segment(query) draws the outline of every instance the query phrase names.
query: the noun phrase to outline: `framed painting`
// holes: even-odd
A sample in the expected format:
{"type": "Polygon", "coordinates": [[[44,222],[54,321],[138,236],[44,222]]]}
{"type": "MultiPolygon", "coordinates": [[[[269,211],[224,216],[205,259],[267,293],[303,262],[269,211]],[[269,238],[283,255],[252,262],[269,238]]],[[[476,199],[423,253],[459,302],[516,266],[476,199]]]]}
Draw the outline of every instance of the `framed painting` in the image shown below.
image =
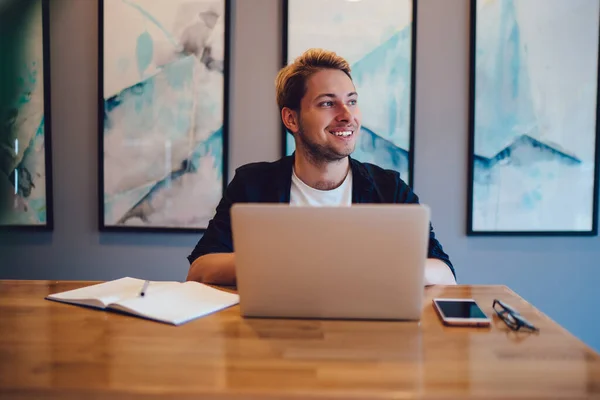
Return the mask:
{"type": "MultiPolygon", "coordinates": [[[[360,161],[374,163],[384,168],[395,169],[410,186],[413,182],[415,67],[416,24],[417,0],[367,0],[359,1],[337,0],[285,0],[283,14],[283,66],[287,65],[309,48],[322,48],[333,51],[347,60],[351,67],[351,74],[358,93],[358,103],[362,114],[361,129],[352,157],[360,161]]],[[[295,138],[282,126],[282,155],[291,155],[295,150],[295,138]]]]}
{"type": "Polygon", "coordinates": [[[99,150],[100,230],[204,231],[213,215],[227,184],[228,107],[230,11],[230,0],[111,0],[99,2],[99,150]]]}
{"type": "Polygon", "coordinates": [[[50,97],[49,18],[49,0],[20,0],[5,2],[0,17],[0,53],[2,57],[0,65],[0,229],[53,230],[51,138],[50,97]]]}
{"type": "Polygon", "coordinates": [[[598,75],[600,2],[596,0],[505,0],[501,1],[471,0],[469,167],[468,212],[467,231],[468,235],[597,235],[599,153],[597,113],[598,109],[598,75]]]}

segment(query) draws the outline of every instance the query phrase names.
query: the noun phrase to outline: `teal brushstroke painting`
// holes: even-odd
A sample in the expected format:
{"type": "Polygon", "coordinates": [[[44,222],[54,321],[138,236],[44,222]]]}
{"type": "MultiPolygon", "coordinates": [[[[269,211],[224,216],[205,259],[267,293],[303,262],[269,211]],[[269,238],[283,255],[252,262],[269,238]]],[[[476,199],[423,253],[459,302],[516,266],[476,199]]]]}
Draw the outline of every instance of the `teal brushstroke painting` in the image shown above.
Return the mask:
{"type": "Polygon", "coordinates": [[[9,0],[4,3],[0,19],[0,132],[0,227],[30,227],[36,229],[49,229],[53,228],[51,201],[50,139],[49,112],[49,78],[46,74],[49,69],[48,48],[48,4],[40,0],[27,0],[17,1],[9,0]]]}
{"type": "Polygon", "coordinates": [[[472,223],[470,227],[474,233],[515,233],[592,232],[594,225],[594,194],[597,190],[595,150],[597,146],[596,121],[596,108],[598,69],[598,47],[600,4],[599,0],[504,0],[500,1],[476,0],[474,65],[473,144],[472,164],[473,172],[472,223]]]}
{"type": "Polygon", "coordinates": [[[103,2],[104,23],[103,74],[103,156],[101,161],[103,174],[103,228],[144,228],[201,230],[206,228],[223,194],[225,163],[224,85],[225,81],[225,0],[186,0],[116,0],[103,2]]]}
{"type": "MultiPolygon", "coordinates": [[[[363,162],[370,162],[397,171],[406,182],[410,183],[411,126],[412,62],[412,30],[413,2],[408,0],[367,0],[359,2],[349,2],[345,0],[334,0],[325,2],[318,0],[288,0],[288,23],[287,62],[291,61],[309,48],[316,47],[334,51],[348,60],[351,66],[351,72],[359,97],[359,105],[362,115],[362,128],[354,151],[351,156],[363,162]]],[[[292,154],[295,149],[294,137],[286,131],[285,136],[285,154],[292,154]]]]}

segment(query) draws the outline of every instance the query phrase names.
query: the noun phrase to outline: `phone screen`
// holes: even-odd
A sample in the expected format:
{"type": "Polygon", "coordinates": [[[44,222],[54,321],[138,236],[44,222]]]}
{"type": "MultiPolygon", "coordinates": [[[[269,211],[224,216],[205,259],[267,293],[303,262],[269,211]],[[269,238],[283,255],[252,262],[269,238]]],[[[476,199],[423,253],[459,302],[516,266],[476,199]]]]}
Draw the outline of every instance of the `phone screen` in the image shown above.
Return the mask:
{"type": "Polygon", "coordinates": [[[486,316],[476,303],[473,301],[436,301],[437,304],[442,312],[446,318],[487,318],[486,316]]]}

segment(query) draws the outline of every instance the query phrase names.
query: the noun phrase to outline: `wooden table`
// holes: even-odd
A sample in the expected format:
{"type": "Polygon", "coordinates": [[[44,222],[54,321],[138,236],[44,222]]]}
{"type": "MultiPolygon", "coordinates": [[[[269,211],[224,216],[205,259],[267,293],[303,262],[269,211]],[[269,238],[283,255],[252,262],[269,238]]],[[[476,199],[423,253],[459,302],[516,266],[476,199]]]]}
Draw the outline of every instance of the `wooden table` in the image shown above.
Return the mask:
{"type": "Polygon", "coordinates": [[[600,356],[504,286],[467,286],[426,288],[422,323],[314,320],[242,319],[237,306],[177,327],[125,315],[43,300],[46,295],[88,285],[96,282],[18,281],[0,281],[0,397],[42,399],[144,398],[295,399],[435,399],[551,399],[600,398],[600,356]],[[452,328],[443,326],[431,305],[432,297],[473,297],[494,320],[491,328],[452,328]],[[512,332],[492,313],[493,298],[505,300],[541,329],[539,334],[512,332]]]}

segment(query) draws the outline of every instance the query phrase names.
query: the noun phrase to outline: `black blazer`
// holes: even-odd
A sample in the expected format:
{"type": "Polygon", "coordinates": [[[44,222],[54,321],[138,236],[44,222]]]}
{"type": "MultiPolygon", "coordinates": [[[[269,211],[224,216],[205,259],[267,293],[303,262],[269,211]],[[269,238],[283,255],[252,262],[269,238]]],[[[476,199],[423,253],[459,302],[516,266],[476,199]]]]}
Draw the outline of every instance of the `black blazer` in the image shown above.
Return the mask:
{"type": "MultiPolygon", "coordinates": [[[[294,162],[294,154],[273,162],[261,162],[244,165],[237,169],[234,177],[226,189],[223,197],[217,207],[215,216],[210,222],[204,234],[188,257],[190,264],[200,256],[211,253],[229,253],[234,251],[232,240],[230,213],[231,206],[235,203],[289,203],[290,197],[292,170],[294,162]]],[[[419,199],[396,171],[383,169],[375,165],[367,163],[362,163],[350,157],[350,163],[353,176],[352,203],[418,203],[419,199]]],[[[448,265],[456,278],[454,268],[430,226],[430,236],[428,250],[428,257],[440,259],[448,265]]]]}

